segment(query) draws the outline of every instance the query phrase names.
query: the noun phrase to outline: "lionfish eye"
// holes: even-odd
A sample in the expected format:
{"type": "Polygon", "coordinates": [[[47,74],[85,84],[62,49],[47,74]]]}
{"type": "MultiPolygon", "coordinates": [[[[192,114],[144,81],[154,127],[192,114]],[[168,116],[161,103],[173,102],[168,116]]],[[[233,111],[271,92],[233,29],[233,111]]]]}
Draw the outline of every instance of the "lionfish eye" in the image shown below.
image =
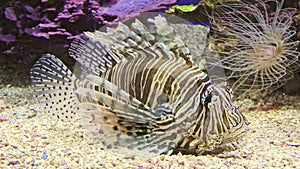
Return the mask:
{"type": "Polygon", "coordinates": [[[211,102],[211,99],[212,97],[210,92],[205,98],[204,101],[205,104],[207,104],[211,102]]]}

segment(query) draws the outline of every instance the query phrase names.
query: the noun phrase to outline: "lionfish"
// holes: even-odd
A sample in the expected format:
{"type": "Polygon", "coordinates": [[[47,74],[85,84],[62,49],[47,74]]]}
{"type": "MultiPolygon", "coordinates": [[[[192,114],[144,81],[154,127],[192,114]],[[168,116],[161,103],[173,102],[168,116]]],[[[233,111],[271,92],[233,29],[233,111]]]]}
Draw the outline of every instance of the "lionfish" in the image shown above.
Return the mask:
{"type": "Polygon", "coordinates": [[[107,31],[85,32],[86,38],[75,39],[70,48],[70,55],[77,60],[77,74],[73,73],[54,55],[46,54],[39,59],[31,70],[31,78],[34,86],[37,99],[47,113],[51,113],[61,119],[65,120],[73,118],[76,113],[88,117],[88,122],[100,125],[99,132],[102,136],[103,144],[108,148],[122,147],[160,154],[170,154],[176,150],[185,151],[200,154],[220,149],[236,148],[238,139],[248,130],[248,122],[244,116],[233,104],[231,100],[231,92],[227,88],[213,85],[209,79],[208,74],[195,65],[189,50],[164,17],[159,15],[144,22],[137,19],[127,25],[121,22],[114,28],[107,28],[107,31]]]}

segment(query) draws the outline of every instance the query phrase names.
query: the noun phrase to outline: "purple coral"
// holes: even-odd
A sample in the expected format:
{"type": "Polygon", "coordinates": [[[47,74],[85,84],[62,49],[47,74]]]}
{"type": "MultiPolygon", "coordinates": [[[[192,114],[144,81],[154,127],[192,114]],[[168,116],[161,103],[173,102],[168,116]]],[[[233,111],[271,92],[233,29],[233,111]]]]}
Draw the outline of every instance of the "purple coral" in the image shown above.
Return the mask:
{"type": "Polygon", "coordinates": [[[74,22],[80,16],[87,15],[83,12],[87,9],[97,21],[105,24],[119,20],[122,20],[128,18],[134,17],[144,12],[156,10],[166,9],[170,5],[176,3],[177,0],[115,0],[105,4],[101,4],[96,0],[67,0],[64,6],[64,10],[58,15],[57,20],[64,19],[69,19],[70,22],[74,22]]]}
{"type": "Polygon", "coordinates": [[[0,41],[7,42],[7,43],[11,42],[15,42],[16,41],[15,36],[14,36],[10,34],[4,34],[0,33],[0,41]]]}
{"type": "Polygon", "coordinates": [[[5,9],[4,14],[6,19],[8,19],[12,21],[16,21],[17,19],[17,18],[13,9],[14,8],[8,7],[6,8],[5,9]]]}
{"type": "Polygon", "coordinates": [[[58,14],[56,20],[65,19],[69,19],[70,22],[74,22],[81,16],[85,15],[84,10],[84,5],[86,2],[86,0],[66,0],[66,3],[64,5],[64,10],[58,14]]]}
{"type": "MultiPolygon", "coordinates": [[[[8,4],[13,5],[11,6],[4,7],[4,13],[5,19],[11,22],[8,26],[2,26],[2,31],[8,34],[0,33],[0,41],[9,42],[14,42],[16,38],[25,33],[31,36],[38,37],[42,37],[48,39],[52,36],[60,35],[65,36],[69,39],[71,39],[75,37],[83,31],[92,31],[99,28],[101,25],[133,17],[138,15],[143,12],[164,9],[169,5],[176,3],[177,0],[113,0],[105,2],[94,0],[73,0],[59,1],[55,3],[45,0],[38,0],[27,2],[22,2],[17,0],[8,4]],[[12,25],[13,22],[14,28],[12,25]]],[[[8,21],[2,20],[3,23],[8,21]]],[[[2,23],[1,25],[6,25],[2,23]]]]}
{"type": "MultiPolygon", "coordinates": [[[[118,0],[115,4],[101,8],[98,8],[98,10],[95,10],[93,14],[96,18],[102,20],[102,21],[107,22],[105,19],[105,16],[114,16],[117,18],[114,20],[122,20],[128,18],[134,17],[140,14],[141,13],[149,11],[165,9],[166,9],[168,4],[169,5],[176,3],[176,0],[150,0],[152,1],[146,0],[118,0]]],[[[93,4],[96,5],[96,3],[93,4]]]]}
{"type": "Polygon", "coordinates": [[[4,29],[0,28],[0,41],[6,42],[7,43],[11,42],[15,42],[15,36],[14,36],[10,34],[3,34],[2,31],[4,29]]]}

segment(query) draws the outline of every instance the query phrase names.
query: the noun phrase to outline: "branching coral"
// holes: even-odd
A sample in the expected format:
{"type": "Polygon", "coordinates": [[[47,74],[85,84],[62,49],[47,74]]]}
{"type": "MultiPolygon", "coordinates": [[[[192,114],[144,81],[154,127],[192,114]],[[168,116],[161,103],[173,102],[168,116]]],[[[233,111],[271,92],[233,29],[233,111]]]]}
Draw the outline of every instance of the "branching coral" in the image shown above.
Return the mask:
{"type": "Polygon", "coordinates": [[[106,1],[90,0],[68,0],[64,1],[60,0],[59,1],[35,0],[29,2],[16,0],[14,0],[8,3],[4,3],[0,5],[0,11],[5,16],[0,19],[0,41],[11,43],[17,41],[18,36],[25,34],[36,37],[42,37],[48,39],[55,35],[63,35],[70,39],[72,39],[82,32],[89,30],[93,31],[102,25],[122,20],[136,16],[143,12],[157,10],[166,9],[168,5],[174,4],[178,0],[110,0],[106,1]]]}
{"type": "Polygon", "coordinates": [[[229,82],[235,94],[239,94],[242,98],[248,94],[255,94],[260,93],[267,94],[282,86],[288,80],[292,77],[295,69],[299,69],[299,63],[297,62],[299,55],[297,49],[299,42],[290,40],[295,35],[295,31],[292,25],[292,17],[295,13],[295,9],[282,9],[283,3],[275,0],[270,0],[264,1],[258,0],[255,4],[244,3],[244,2],[232,4],[222,4],[213,15],[212,27],[214,31],[213,35],[210,39],[211,56],[206,59],[211,70],[217,67],[224,68],[227,72],[227,76],[220,78],[229,82]],[[218,56],[212,58],[213,54],[218,56]]]}
{"type": "MultiPolygon", "coordinates": [[[[131,18],[137,16],[141,13],[149,11],[166,9],[168,5],[176,3],[177,0],[115,0],[117,1],[113,4],[105,5],[101,8],[96,8],[96,10],[92,11],[94,16],[99,20],[103,21],[105,23],[113,21],[123,20],[129,18],[131,18]],[[111,20],[107,19],[111,17],[111,20]]],[[[95,5],[90,5],[93,6],[97,6],[95,2],[95,5]]]]}

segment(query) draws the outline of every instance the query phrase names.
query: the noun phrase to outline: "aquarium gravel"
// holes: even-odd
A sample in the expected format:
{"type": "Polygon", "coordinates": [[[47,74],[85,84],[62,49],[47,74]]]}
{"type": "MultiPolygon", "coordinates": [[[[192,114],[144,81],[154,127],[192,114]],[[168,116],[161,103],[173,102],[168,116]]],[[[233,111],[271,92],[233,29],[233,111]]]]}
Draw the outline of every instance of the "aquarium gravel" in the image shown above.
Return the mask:
{"type": "Polygon", "coordinates": [[[29,88],[22,88],[11,87],[0,89],[0,168],[298,168],[300,164],[300,110],[299,97],[293,96],[285,96],[281,102],[289,105],[278,106],[270,103],[263,106],[244,100],[241,109],[251,123],[250,130],[240,142],[241,148],[237,150],[216,155],[207,155],[199,156],[178,154],[170,156],[162,155],[151,156],[129,152],[122,150],[108,150],[104,149],[100,139],[85,136],[82,126],[79,122],[66,122],[56,121],[45,114],[38,113],[38,106],[28,99],[29,88]],[[24,103],[25,104],[17,104],[14,100],[24,103]]]}

